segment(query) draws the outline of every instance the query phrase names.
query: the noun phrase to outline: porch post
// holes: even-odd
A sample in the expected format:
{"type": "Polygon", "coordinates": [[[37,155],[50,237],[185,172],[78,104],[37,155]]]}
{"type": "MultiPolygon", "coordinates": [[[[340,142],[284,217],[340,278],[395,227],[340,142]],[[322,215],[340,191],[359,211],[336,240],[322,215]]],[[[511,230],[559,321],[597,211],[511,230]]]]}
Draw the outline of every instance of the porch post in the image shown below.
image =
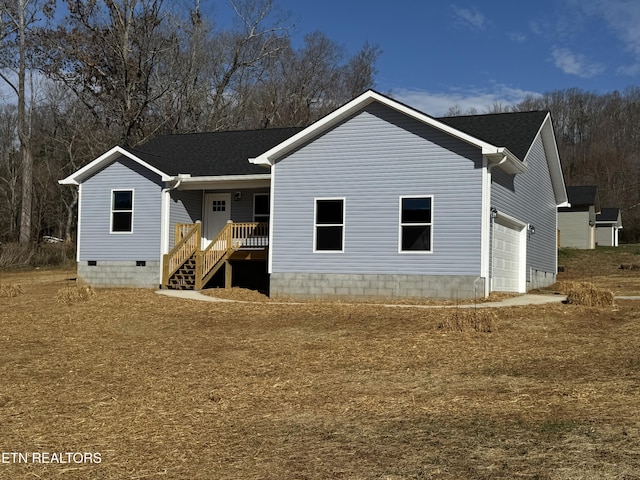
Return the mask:
{"type": "Polygon", "coordinates": [[[203,262],[204,258],[203,252],[200,248],[200,244],[198,239],[198,247],[195,253],[195,258],[196,262],[194,276],[195,274],[195,278],[194,289],[200,291],[203,287],[202,283],[203,277],[203,262]]]}
{"type": "Polygon", "coordinates": [[[232,268],[231,263],[229,260],[225,260],[225,289],[227,289],[232,288],[232,268]]]}

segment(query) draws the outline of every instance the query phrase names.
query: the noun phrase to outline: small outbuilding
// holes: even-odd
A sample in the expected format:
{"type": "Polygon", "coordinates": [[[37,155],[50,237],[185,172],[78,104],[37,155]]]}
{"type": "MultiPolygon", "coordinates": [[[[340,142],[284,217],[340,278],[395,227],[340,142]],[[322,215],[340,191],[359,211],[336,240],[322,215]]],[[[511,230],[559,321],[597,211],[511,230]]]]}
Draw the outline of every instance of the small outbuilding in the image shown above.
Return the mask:
{"type": "Polygon", "coordinates": [[[581,249],[594,249],[596,245],[596,217],[601,211],[599,196],[597,186],[593,185],[586,186],[567,186],[566,188],[568,199],[570,206],[560,207],[558,210],[559,247],[565,248],[567,247],[581,249]]]}
{"type": "Polygon", "coordinates": [[[617,247],[619,243],[619,231],[623,228],[620,208],[605,207],[601,209],[601,213],[596,216],[596,244],[600,246],[612,246],[617,247]]]}

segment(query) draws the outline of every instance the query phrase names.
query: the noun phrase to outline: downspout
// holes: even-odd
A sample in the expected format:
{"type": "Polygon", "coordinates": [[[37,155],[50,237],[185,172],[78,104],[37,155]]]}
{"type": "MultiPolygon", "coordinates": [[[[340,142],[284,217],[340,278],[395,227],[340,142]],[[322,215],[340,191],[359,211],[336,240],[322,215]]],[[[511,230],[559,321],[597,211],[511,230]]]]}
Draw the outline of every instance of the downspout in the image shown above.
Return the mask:
{"type": "Polygon", "coordinates": [[[182,181],[179,177],[177,181],[173,186],[166,187],[161,190],[161,247],[159,279],[159,284],[162,285],[162,277],[163,267],[162,262],[164,255],[168,253],[169,249],[169,238],[170,206],[170,196],[169,192],[179,187],[182,181]]]}

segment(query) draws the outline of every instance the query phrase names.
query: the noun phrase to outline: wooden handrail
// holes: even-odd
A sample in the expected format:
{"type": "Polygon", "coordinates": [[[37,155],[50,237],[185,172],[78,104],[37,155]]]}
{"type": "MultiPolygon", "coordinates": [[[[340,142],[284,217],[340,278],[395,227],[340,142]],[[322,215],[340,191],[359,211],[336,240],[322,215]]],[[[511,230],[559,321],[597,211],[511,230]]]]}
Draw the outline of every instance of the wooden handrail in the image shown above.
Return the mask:
{"type": "Polygon", "coordinates": [[[245,248],[266,248],[268,245],[268,224],[252,222],[236,223],[229,222],[225,226],[219,233],[202,252],[202,268],[197,282],[202,284],[219,262],[224,258],[234,251],[245,248]]]}
{"type": "Polygon", "coordinates": [[[228,222],[213,240],[209,243],[205,249],[201,249],[201,241],[202,229],[200,223],[192,224],[176,224],[175,236],[176,244],[163,258],[163,285],[167,285],[170,278],[186,261],[194,255],[196,259],[195,288],[199,290],[220,267],[222,260],[227,259],[234,251],[244,249],[265,249],[268,245],[268,223],[247,222],[239,223],[228,222]]]}
{"type": "Polygon", "coordinates": [[[244,248],[264,248],[268,246],[268,223],[254,223],[232,223],[232,234],[233,248],[237,249],[244,248]]]}
{"type": "Polygon", "coordinates": [[[202,265],[201,274],[197,281],[200,281],[205,278],[218,262],[226,255],[232,244],[232,223],[227,223],[224,227],[202,252],[202,265]]]}
{"type": "Polygon", "coordinates": [[[176,224],[176,244],[164,257],[164,265],[163,284],[167,283],[169,278],[200,248],[201,236],[201,223],[194,224],[176,224]],[[189,227],[186,233],[185,229],[189,227]],[[177,239],[180,237],[179,242],[177,239]]]}
{"type": "Polygon", "coordinates": [[[193,228],[195,224],[193,223],[176,223],[175,228],[175,232],[174,245],[176,245],[183,239],[186,234],[187,236],[193,228]]]}

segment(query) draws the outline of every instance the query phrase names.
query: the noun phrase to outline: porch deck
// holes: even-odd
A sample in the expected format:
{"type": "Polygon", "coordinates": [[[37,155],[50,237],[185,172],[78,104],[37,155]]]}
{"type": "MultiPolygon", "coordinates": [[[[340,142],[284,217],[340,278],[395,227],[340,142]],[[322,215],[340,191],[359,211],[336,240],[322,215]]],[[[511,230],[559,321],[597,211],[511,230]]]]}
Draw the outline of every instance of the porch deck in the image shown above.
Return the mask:
{"type": "Polygon", "coordinates": [[[162,288],[201,290],[213,276],[223,265],[227,265],[225,272],[225,287],[231,287],[231,275],[230,260],[245,260],[266,259],[268,244],[268,223],[238,223],[228,222],[214,239],[202,249],[202,228],[201,223],[189,224],[176,224],[175,237],[175,245],[170,252],[163,256],[162,288]]]}

